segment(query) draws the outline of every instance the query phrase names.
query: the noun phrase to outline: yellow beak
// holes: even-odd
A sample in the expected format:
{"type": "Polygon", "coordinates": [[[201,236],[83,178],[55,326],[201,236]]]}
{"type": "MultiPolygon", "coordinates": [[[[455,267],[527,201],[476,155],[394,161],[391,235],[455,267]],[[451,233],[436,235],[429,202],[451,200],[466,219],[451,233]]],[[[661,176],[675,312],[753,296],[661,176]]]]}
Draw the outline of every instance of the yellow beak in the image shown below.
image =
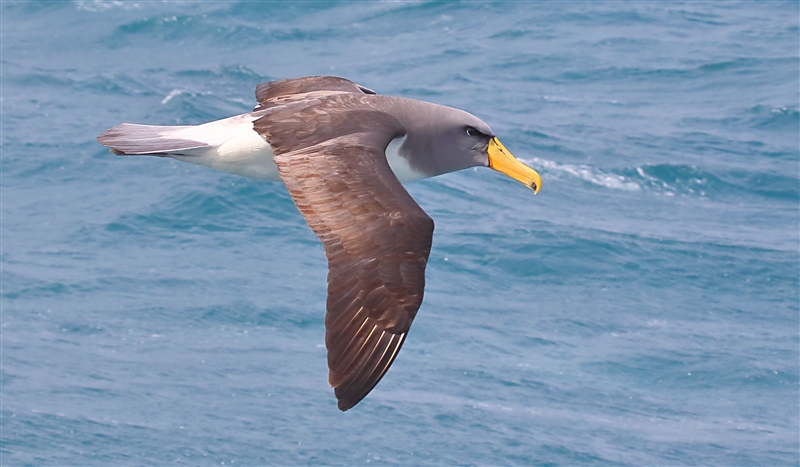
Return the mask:
{"type": "Polygon", "coordinates": [[[489,167],[510,177],[522,183],[532,189],[536,195],[540,189],[542,184],[540,175],[534,170],[521,162],[512,155],[495,136],[489,141],[488,151],[489,167]]]}

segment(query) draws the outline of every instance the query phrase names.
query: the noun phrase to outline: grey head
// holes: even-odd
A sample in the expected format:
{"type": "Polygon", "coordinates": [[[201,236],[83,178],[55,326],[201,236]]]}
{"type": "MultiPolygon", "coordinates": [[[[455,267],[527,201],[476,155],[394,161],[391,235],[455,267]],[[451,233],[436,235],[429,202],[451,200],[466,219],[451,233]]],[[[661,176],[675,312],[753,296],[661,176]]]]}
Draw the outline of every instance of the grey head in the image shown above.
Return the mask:
{"type": "Polygon", "coordinates": [[[427,102],[404,98],[385,96],[372,96],[382,101],[381,106],[388,113],[395,117],[403,128],[405,140],[397,153],[406,159],[410,167],[416,171],[429,177],[461,170],[472,167],[489,165],[488,148],[494,134],[487,124],[470,113],[454,108],[427,102]]]}

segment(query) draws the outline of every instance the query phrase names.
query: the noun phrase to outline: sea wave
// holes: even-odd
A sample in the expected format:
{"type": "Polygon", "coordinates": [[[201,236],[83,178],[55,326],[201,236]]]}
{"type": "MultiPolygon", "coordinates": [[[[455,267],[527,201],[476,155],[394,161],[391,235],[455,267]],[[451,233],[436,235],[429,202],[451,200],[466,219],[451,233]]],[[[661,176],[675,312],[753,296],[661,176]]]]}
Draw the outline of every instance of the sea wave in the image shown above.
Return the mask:
{"type": "Polygon", "coordinates": [[[800,108],[791,106],[778,106],[758,105],[749,109],[750,118],[749,122],[752,127],[760,129],[775,130],[785,130],[787,129],[794,130],[796,134],[799,126],[800,128],[800,108]]]}
{"type": "Polygon", "coordinates": [[[641,186],[635,181],[625,176],[605,171],[588,165],[560,163],[553,161],[535,158],[526,161],[528,164],[538,168],[541,167],[544,171],[557,177],[571,177],[579,179],[589,183],[611,189],[629,191],[636,191],[641,189],[641,186]]]}
{"type": "Polygon", "coordinates": [[[792,174],[779,175],[741,170],[727,170],[723,173],[716,174],[710,171],[690,165],[678,164],[651,164],[619,169],[604,169],[585,164],[560,163],[540,158],[531,158],[527,163],[558,179],[576,179],[597,186],[613,190],[650,192],[670,196],[681,195],[705,197],[757,194],[772,198],[795,200],[800,196],[800,179],[792,174]]]}
{"type": "Polygon", "coordinates": [[[133,10],[141,8],[141,4],[137,2],[133,2],[114,0],[77,0],[73,2],[77,10],[80,10],[92,12],[101,12],[113,9],[133,10]]]}

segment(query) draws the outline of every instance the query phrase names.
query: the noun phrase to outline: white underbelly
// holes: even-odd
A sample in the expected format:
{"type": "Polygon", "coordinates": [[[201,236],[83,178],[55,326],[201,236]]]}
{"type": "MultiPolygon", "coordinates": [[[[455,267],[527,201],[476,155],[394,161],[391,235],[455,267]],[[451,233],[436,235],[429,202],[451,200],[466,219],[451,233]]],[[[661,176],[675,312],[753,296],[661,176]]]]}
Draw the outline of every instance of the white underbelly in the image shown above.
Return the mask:
{"type": "Polygon", "coordinates": [[[274,155],[271,148],[264,138],[253,130],[253,123],[254,118],[249,115],[242,115],[197,126],[187,131],[186,135],[176,135],[177,138],[183,136],[187,139],[198,141],[206,141],[213,146],[186,151],[186,155],[170,155],[173,159],[210,167],[218,170],[256,179],[268,181],[281,181],[279,176],[278,169],[273,160],[274,155]]]}
{"type": "Polygon", "coordinates": [[[251,129],[243,135],[229,141],[216,148],[211,165],[215,169],[251,178],[269,181],[280,181],[278,169],[273,160],[274,155],[271,148],[264,138],[251,129]]]}

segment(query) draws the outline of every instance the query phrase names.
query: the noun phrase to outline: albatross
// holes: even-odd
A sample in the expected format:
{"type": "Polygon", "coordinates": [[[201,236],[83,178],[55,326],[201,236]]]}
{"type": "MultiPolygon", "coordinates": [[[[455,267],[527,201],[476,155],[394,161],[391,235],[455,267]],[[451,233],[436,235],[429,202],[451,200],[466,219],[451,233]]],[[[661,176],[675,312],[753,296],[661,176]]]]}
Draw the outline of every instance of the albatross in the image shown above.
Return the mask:
{"type": "Polygon", "coordinates": [[[123,123],[106,131],[96,139],[121,157],[143,155],[167,157],[261,180],[283,182],[303,217],[324,246],[329,266],[325,323],[329,381],[342,412],[354,407],[376,386],[394,361],[423,300],[426,268],[435,224],[407,192],[401,184],[477,166],[489,167],[518,181],[537,193],[542,183],[538,173],[518,160],[503,146],[486,123],[466,111],[412,99],[382,95],[342,77],[316,76],[260,83],[255,90],[257,104],[252,112],[194,126],[160,126],[123,123]]]}

